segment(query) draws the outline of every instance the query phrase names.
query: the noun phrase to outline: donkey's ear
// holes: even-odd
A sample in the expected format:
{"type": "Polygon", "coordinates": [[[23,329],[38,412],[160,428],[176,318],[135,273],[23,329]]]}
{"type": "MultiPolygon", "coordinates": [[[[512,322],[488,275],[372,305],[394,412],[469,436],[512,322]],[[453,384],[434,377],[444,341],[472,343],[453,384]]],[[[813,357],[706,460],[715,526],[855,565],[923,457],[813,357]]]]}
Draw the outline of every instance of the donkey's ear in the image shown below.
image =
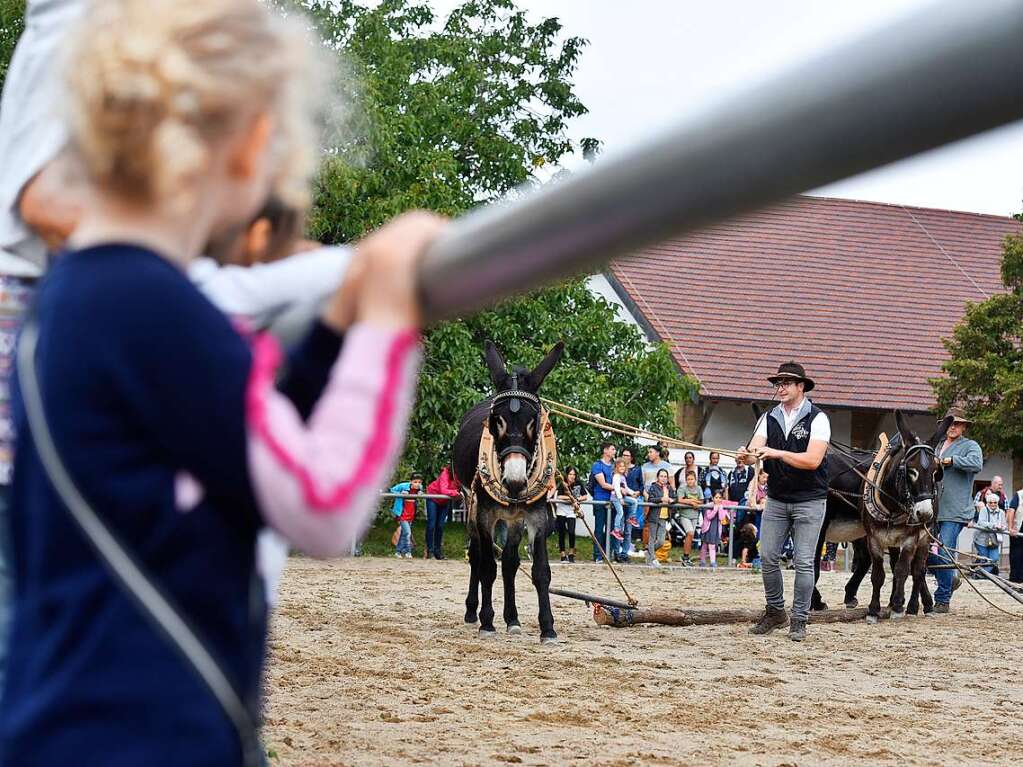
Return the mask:
{"type": "Polygon", "coordinates": [[[533,387],[534,391],[538,390],[547,376],[560,360],[563,354],[564,348],[564,341],[559,341],[533,370],[529,375],[530,382],[533,387]]]}
{"type": "Polygon", "coordinates": [[[507,375],[507,370],[505,360],[496,346],[492,341],[487,340],[485,344],[485,360],[490,373],[492,382],[496,387],[500,386],[507,375]]]}
{"type": "Polygon", "coordinates": [[[952,425],[954,418],[950,415],[939,422],[936,431],[929,441],[930,446],[935,449],[946,439],[948,428],[952,425]]]}
{"type": "Polygon", "coordinates": [[[907,446],[913,445],[919,441],[914,433],[907,423],[905,418],[900,410],[895,410],[895,419],[898,430],[902,436],[903,444],[907,446]]]}

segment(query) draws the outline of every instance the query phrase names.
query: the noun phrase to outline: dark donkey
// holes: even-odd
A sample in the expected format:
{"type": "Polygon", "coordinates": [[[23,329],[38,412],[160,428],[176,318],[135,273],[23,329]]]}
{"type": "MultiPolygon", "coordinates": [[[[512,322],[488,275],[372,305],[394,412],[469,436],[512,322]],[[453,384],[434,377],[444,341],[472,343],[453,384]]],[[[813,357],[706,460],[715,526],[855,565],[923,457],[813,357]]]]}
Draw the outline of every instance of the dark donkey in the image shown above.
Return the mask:
{"type": "Polygon", "coordinates": [[[467,507],[476,511],[468,520],[470,577],[465,616],[465,623],[476,624],[478,606],[479,634],[483,637],[494,636],[492,590],[496,575],[494,532],[497,521],[505,521],[508,536],[502,552],[502,573],[504,585],[504,619],[509,633],[521,632],[515,599],[515,579],[519,565],[519,547],[523,532],[527,529],[532,561],[531,576],[538,595],[541,643],[557,640],[548,590],[551,578],[546,545],[546,539],[551,521],[545,493],[531,501],[525,496],[531,468],[540,446],[541,405],[537,395],[541,384],[562,356],[563,344],[559,342],[531,372],[518,366],[510,373],[498,349],[488,340],[484,355],[495,389],[495,395],[477,404],[464,416],[453,446],[453,467],[467,495],[467,507]],[[500,483],[508,497],[507,505],[498,502],[484,489],[478,475],[478,456],[485,422],[488,426],[500,467],[500,483]]]}
{"type": "MultiPolygon", "coordinates": [[[[898,434],[883,471],[875,477],[872,502],[864,503],[865,478],[877,451],[830,448],[829,453],[829,498],[815,558],[815,574],[818,579],[821,551],[824,541],[850,542],[854,550],[853,572],[846,585],[844,602],[847,607],[858,606],[857,591],[868,570],[872,573],[873,595],[868,611],[868,622],[876,622],[880,612],[880,591],[885,579],[883,552],[888,551],[893,572],[893,587],[889,605],[893,620],[905,615],[905,583],[911,573],[914,580],[907,611],[916,615],[922,599],[925,614],[932,612],[933,602],[925,580],[929,540],[926,530],[936,512],[936,491],[942,477],[942,470],[935,456],[935,448],[944,438],[949,422],[944,421],[926,444],[909,428],[900,412],[895,412],[898,434]]],[[[828,608],[815,587],[812,604],[813,611],[828,608]]]]}

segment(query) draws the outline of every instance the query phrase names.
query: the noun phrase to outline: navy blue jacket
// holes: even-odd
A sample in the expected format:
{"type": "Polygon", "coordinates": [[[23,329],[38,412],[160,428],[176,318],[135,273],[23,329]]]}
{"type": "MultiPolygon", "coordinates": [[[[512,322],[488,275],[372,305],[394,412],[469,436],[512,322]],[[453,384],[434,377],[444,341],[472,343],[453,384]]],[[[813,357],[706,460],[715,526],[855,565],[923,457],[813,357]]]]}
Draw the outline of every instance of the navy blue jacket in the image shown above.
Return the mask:
{"type": "MultiPolygon", "coordinates": [[[[248,475],[244,402],[251,364],[251,350],[224,315],[204,298],[179,269],[152,252],[129,246],[109,246],[62,255],[41,285],[38,296],[39,345],[36,366],[50,428],[66,466],[87,499],[207,643],[242,699],[257,709],[266,634],[264,598],[254,569],[255,535],[263,525],[248,475]],[[185,511],[179,510],[175,483],[187,472],[203,487],[202,501],[185,511]]],[[[8,672],[0,715],[0,763],[14,765],[104,764],[112,767],[240,764],[239,738],[206,687],[110,576],[53,490],[33,446],[19,392],[14,390],[14,418],[19,436],[10,517],[16,586],[8,672]]],[[[337,337],[326,343],[313,335],[303,348],[326,347],[328,360],[295,359],[294,399],[309,406],[323,389],[320,371],[327,371],[339,347],[337,337]]]]}

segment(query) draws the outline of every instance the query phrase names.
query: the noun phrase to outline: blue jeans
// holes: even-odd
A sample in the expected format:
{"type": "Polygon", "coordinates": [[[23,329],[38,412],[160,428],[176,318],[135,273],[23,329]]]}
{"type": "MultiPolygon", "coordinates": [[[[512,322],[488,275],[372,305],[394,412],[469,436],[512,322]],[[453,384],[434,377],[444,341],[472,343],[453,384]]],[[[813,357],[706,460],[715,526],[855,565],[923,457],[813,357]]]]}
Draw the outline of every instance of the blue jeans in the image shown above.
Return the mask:
{"type": "MultiPolygon", "coordinates": [[[[608,509],[607,502],[595,502],[593,506],[594,526],[594,537],[599,541],[601,546],[606,546],[606,540],[608,513],[608,509]]],[[[600,553],[595,545],[593,548],[593,561],[601,561],[600,553]]]]}
{"type": "Polygon", "coordinates": [[[425,547],[428,553],[438,557],[443,555],[442,545],[443,529],[449,510],[450,502],[440,502],[427,498],[426,503],[427,519],[425,547]]]}
{"type": "Polygon", "coordinates": [[[10,493],[10,487],[6,485],[0,485],[0,695],[2,695],[4,684],[8,634],[11,616],[11,609],[13,570],[10,547],[8,524],[10,493]]]}
{"type": "Polygon", "coordinates": [[[640,499],[636,498],[637,504],[635,510],[638,525],[636,529],[641,533],[645,524],[645,514],[647,507],[637,505],[640,499]]]}
{"type": "Polygon", "coordinates": [[[395,550],[397,554],[411,553],[411,523],[408,521],[399,521],[401,533],[395,550]]]}
{"type": "Polygon", "coordinates": [[[623,535],[621,542],[612,536],[610,546],[609,556],[613,559],[618,559],[627,557],[629,549],[629,542],[631,535],[631,528],[626,527],[626,518],[636,512],[636,498],[626,496],[620,499],[613,495],[611,501],[614,511],[613,529],[623,535]]]}
{"type": "Polygon", "coordinates": [[[623,501],[616,496],[612,495],[610,502],[614,510],[612,528],[613,530],[622,531],[625,517],[623,506],[623,501]]]}
{"type": "Polygon", "coordinates": [[[994,572],[994,567],[998,565],[1000,560],[1000,546],[983,546],[975,545],[975,547],[979,556],[992,560],[995,565],[988,565],[981,568],[989,572],[994,572]]]}
{"type": "MultiPolygon", "coordinates": [[[[937,587],[934,597],[935,603],[949,604],[952,595],[953,569],[941,569],[934,571],[937,587]]],[[[956,548],[961,530],[965,527],[965,523],[953,521],[943,521],[938,523],[938,538],[945,547],[956,548]]],[[[952,560],[940,549],[937,554],[930,554],[928,560],[928,565],[950,564],[952,560]]]]}

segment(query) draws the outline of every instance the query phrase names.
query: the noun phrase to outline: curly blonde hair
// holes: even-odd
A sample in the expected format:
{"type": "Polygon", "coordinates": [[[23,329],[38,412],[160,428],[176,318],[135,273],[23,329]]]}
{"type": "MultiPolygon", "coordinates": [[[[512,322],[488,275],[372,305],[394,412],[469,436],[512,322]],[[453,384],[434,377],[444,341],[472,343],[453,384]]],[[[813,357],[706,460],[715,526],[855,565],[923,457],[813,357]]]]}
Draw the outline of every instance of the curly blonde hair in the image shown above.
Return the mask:
{"type": "Polygon", "coordinates": [[[271,163],[273,195],[290,207],[303,211],[309,204],[309,180],[316,158],[312,95],[318,92],[315,81],[318,69],[308,37],[297,23],[281,18],[258,0],[94,0],[69,39],[65,76],[70,144],[92,183],[121,197],[145,203],[187,198],[209,166],[213,148],[246,121],[266,112],[274,122],[271,163]]]}

